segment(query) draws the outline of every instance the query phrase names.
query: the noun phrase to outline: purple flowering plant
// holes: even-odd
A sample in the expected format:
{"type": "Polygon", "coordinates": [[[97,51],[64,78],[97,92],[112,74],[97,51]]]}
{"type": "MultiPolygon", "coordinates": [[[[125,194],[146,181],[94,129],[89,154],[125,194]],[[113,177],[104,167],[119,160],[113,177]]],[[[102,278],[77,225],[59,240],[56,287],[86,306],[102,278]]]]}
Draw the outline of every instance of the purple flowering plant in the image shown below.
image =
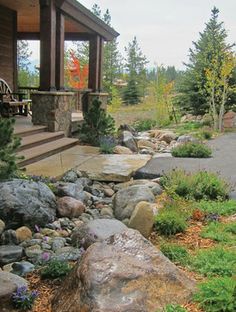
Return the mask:
{"type": "Polygon", "coordinates": [[[36,291],[32,291],[32,292],[25,286],[21,286],[23,287],[18,287],[16,291],[12,295],[12,302],[15,308],[19,309],[23,311],[26,311],[31,309],[33,305],[35,300],[38,296],[38,292],[36,291]]]}

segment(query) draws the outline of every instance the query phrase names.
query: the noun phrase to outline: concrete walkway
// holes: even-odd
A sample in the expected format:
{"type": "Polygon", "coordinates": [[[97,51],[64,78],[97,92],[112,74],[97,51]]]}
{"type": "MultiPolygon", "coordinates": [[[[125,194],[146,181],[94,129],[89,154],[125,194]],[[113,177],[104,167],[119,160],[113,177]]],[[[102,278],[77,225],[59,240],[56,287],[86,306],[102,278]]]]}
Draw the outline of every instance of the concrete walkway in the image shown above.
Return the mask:
{"type": "Polygon", "coordinates": [[[137,171],[136,176],[138,178],[151,178],[158,177],[169,171],[173,169],[180,168],[190,172],[201,170],[205,170],[217,173],[223,177],[231,184],[234,189],[236,189],[236,133],[231,133],[220,136],[207,144],[212,147],[213,153],[213,157],[206,159],[180,158],[166,157],[158,158],[154,158],[149,161],[145,166],[137,171]]]}

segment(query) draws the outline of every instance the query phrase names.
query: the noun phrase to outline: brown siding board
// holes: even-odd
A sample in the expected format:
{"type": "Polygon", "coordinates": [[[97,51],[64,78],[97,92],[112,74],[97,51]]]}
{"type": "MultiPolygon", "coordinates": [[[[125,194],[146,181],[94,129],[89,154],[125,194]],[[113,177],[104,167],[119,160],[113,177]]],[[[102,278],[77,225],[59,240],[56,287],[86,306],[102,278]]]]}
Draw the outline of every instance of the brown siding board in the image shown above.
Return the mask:
{"type": "Polygon", "coordinates": [[[15,62],[14,57],[14,26],[15,12],[8,9],[3,8],[5,7],[0,7],[0,77],[7,81],[11,88],[15,87],[14,86],[14,66],[15,62]]]}

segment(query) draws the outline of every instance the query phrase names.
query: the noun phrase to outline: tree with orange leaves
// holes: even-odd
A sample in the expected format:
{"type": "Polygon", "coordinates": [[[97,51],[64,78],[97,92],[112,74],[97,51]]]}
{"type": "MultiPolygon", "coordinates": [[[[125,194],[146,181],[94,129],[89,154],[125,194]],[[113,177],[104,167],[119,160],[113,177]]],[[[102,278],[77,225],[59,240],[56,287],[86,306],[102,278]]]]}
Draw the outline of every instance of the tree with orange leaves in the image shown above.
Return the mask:
{"type": "Polygon", "coordinates": [[[83,65],[82,67],[80,60],[75,56],[75,52],[72,50],[70,50],[69,53],[70,58],[67,63],[66,66],[66,73],[68,86],[75,89],[84,89],[88,87],[88,64],[83,65]]]}

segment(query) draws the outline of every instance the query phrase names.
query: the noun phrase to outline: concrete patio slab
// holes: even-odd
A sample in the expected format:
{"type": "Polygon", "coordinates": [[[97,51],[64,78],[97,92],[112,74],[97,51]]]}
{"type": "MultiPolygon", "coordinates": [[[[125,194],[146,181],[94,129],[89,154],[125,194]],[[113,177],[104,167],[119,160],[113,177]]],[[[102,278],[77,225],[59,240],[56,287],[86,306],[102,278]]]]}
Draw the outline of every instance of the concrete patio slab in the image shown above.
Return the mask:
{"type": "Polygon", "coordinates": [[[122,182],[129,181],[131,177],[137,170],[143,166],[150,160],[151,156],[149,155],[98,155],[91,158],[79,165],[76,169],[87,175],[90,179],[94,180],[103,181],[107,181],[122,182]]]}

